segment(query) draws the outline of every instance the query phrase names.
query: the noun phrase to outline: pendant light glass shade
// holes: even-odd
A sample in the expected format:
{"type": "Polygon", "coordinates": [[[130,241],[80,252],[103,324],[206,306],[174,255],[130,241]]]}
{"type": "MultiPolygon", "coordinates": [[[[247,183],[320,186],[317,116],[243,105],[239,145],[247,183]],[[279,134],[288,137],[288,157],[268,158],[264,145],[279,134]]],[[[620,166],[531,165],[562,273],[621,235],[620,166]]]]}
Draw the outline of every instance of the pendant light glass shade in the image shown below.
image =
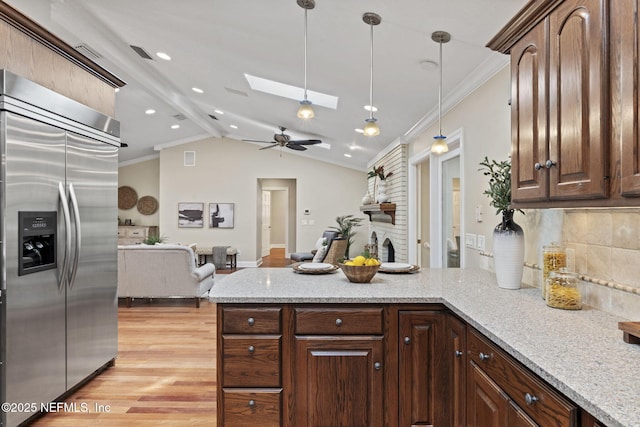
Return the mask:
{"type": "Polygon", "coordinates": [[[434,137],[434,141],[431,147],[431,152],[437,154],[441,154],[448,151],[448,145],[446,142],[446,136],[442,135],[441,120],[442,98],[442,82],[443,78],[442,53],[442,44],[450,41],[451,37],[449,33],[442,31],[437,31],[432,33],[431,37],[433,41],[439,43],[439,69],[440,73],[439,80],[438,103],[438,118],[439,134],[434,137]]]}
{"type": "Polygon", "coordinates": [[[365,23],[370,26],[370,82],[369,93],[370,97],[369,102],[370,110],[369,118],[366,119],[366,124],[363,129],[364,130],[363,134],[370,137],[380,135],[380,129],[377,123],[377,119],[373,117],[373,112],[375,108],[373,102],[373,26],[381,24],[381,17],[377,14],[370,12],[366,12],[362,18],[365,23]]]}
{"type": "Polygon", "coordinates": [[[305,120],[313,118],[315,114],[311,102],[307,98],[307,10],[315,8],[315,0],[297,0],[297,4],[305,10],[304,21],[304,99],[300,102],[300,106],[297,112],[297,117],[305,120]]]}

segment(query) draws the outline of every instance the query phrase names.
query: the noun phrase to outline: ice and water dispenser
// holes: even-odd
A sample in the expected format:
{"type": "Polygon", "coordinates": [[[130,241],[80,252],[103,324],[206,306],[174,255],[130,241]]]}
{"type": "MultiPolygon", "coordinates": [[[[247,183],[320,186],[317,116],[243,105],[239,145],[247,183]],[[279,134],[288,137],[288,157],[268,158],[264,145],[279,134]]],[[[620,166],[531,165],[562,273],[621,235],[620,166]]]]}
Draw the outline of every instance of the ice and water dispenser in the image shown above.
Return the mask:
{"type": "Polygon", "coordinates": [[[19,262],[18,275],[24,275],[56,268],[56,242],[57,212],[53,211],[45,212],[20,211],[19,213],[19,241],[22,253],[19,262]]]}

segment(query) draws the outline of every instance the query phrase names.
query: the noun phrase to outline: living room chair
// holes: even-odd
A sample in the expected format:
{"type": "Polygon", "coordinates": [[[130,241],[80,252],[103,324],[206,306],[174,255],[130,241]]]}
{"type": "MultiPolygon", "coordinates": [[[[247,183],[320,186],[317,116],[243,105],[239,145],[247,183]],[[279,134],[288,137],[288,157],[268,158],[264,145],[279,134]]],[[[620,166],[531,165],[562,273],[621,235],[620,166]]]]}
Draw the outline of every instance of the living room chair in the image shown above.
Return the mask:
{"type": "MultiPolygon", "coordinates": [[[[315,250],[307,252],[298,252],[290,254],[290,259],[295,262],[300,262],[311,261],[313,260],[317,250],[321,249],[321,246],[318,246],[315,250]]],[[[339,233],[337,231],[329,230],[325,230],[321,238],[325,240],[327,246],[330,246],[332,241],[338,237],[339,233]]]]}

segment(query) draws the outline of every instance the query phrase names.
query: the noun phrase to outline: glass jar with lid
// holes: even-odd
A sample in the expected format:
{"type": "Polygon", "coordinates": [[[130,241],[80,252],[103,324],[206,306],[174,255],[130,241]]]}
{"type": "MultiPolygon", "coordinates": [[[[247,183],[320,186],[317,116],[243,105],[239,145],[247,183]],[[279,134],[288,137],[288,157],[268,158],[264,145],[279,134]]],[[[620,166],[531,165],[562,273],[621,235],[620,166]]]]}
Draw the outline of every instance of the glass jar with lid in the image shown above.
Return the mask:
{"type": "Polygon", "coordinates": [[[548,245],[543,246],[543,273],[541,285],[542,297],[546,300],[546,292],[547,288],[546,284],[551,272],[567,266],[566,261],[567,259],[565,247],[556,242],[552,242],[548,245]]]}
{"type": "Polygon", "coordinates": [[[580,310],[582,307],[582,299],[579,287],[579,281],[578,274],[563,267],[556,271],[550,272],[549,277],[546,283],[546,304],[551,307],[569,310],[580,310]]]}

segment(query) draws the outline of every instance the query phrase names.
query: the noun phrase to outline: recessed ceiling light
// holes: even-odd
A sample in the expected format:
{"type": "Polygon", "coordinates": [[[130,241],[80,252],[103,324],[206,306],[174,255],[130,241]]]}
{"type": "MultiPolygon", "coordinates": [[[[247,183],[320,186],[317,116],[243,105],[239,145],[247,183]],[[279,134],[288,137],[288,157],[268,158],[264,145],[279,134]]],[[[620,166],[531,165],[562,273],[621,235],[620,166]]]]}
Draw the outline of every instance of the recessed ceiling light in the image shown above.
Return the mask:
{"type": "Polygon", "coordinates": [[[376,112],[378,111],[377,107],[368,105],[365,105],[364,108],[367,111],[371,111],[376,112]]]}
{"type": "Polygon", "coordinates": [[[222,110],[216,109],[215,108],[214,112],[221,115],[224,115],[224,112],[222,110]]]}
{"type": "Polygon", "coordinates": [[[201,89],[196,87],[192,87],[192,90],[197,93],[201,94],[205,92],[201,89]]]}
{"type": "Polygon", "coordinates": [[[349,146],[350,150],[357,150],[359,147],[356,145],[354,144],[349,146]]]}
{"type": "Polygon", "coordinates": [[[234,125],[230,125],[230,127],[234,129],[238,129],[238,126],[234,125]]]}
{"type": "Polygon", "coordinates": [[[357,128],[354,130],[358,133],[364,133],[364,130],[359,128],[357,128]]]}
{"type": "Polygon", "coordinates": [[[348,158],[350,158],[353,156],[351,154],[345,153],[344,156],[348,158]]]}
{"type": "Polygon", "coordinates": [[[153,109],[147,109],[145,112],[145,114],[150,115],[154,114],[157,112],[153,109]]]}
{"type": "Polygon", "coordinates": [[[156,55],[160,58],[164,60],[170,61],[171,59],[171,57],[167,54],[163,52],[157,52],[156,55]]]}
{"type": "Polygon", "coordinates": [[[171,126],[171,129],[179,129],[180,127],[180,125],[176,124],[175,124],[171,126]]]}
{"type": "Polygon", "coordinates": [[[115,88],[114,92],[115,90],[115,93],[118,93],[120,90],[120,88],[115,88]]]}

